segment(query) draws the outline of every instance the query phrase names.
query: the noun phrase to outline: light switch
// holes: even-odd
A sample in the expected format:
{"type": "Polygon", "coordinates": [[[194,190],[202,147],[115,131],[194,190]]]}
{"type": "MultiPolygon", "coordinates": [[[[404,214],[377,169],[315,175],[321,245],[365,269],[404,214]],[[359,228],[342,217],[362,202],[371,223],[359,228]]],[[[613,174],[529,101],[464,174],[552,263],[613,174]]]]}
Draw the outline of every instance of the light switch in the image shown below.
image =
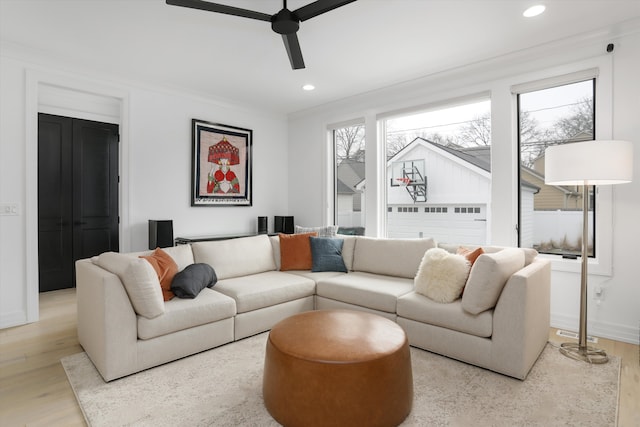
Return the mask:
{"type": "Polygon", "coordinates": [[[9,204],[0,204],[0,215],[5,216],[15,216],[19,215],[19,205],[16,203],[13,203],[9,204]]]}

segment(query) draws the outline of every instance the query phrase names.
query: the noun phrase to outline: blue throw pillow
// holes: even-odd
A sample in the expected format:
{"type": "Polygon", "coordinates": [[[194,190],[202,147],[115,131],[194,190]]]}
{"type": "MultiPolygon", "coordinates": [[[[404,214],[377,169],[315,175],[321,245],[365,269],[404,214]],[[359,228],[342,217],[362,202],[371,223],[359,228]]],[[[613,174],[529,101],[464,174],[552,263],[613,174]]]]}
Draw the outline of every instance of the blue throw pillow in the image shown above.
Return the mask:
{"type": "Polygon", "coordinates": [[[310,237],[310,241],[312,256],[312,272],[334,271],[339,272],[348,272],[342,257],[342,249],[344,241],[343,239],[334,238],[314,237],[310,237]]]}
{"type": "Polygon", "coordinates": [[[217,276],[214,270],[210,265],[202,263],[196,263],[187,266],[185,269],[175,275],[171,284],[171,291],[179,298],[186,298],[193,299],[206,287],[212,288],[217,281],[217,276]]]}

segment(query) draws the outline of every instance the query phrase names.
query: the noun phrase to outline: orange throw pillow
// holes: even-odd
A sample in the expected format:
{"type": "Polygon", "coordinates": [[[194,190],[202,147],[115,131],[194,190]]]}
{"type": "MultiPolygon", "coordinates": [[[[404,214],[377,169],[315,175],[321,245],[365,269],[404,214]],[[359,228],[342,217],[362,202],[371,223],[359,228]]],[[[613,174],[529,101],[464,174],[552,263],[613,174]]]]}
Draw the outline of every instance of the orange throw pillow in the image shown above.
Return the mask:
{"type": "Polygon", "coordinates": [[[465,257],[469,262],[472,267],[474,263],[479,256],[484,253],[484,251],[481,246],[473,250],[463,247],[459,247],[457,250],[457,254],[465,256],[465,257]]]}
{"type": "MultiPolygon", "coordinates": [[[[482,254],[484,254],[484,251],[481,246],[473,250],[461,246],[458,248],[456,253],[459,255],[463,255],[467,260],[470,264],[469,274],[472,267],[478,257],[482,254]]],[[[462,296],[466,287],[466,283],[462,290],[461,295],[462,296]]]]}
{"type": "Polygon", "coordinates": [[[312,254],[309,236],[317,237],[317,232],[310,233],[292,234],[279,234],[281,262],[281,271],[292,270],[312,270],[312,254]]]}
{"type": "Polygon", "coordinates": [[[152,254],[148,256],[139,256],[148,261],[152,266],[156,272],[161,285],[164,302],[174,298],[174,294],[171,290],[171,284],[174,277],[178,271],[178,266],[171,256],[160,248],[156,248],[152,254]]]}

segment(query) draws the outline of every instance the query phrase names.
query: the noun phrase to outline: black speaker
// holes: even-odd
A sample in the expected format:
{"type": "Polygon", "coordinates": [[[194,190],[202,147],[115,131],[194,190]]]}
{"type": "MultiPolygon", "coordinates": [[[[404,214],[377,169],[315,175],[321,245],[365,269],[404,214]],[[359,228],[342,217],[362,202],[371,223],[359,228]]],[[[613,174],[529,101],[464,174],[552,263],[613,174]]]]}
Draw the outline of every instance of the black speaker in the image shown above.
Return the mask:
{"type": "Polygon", "coordinates": [[[151,250],[159,247],[161,248],[174,246],[173,229],[172,220],[148,220],[149,240],[149,249],[151,250]]]}
{"type": "Polygon", "coordinates": [[[274,216],[274,233],[294,234],[294,216],[274,216]]]}
{"type": "Polygon", "coordinates": [[[258,228],[258,234],[267,234],[268,232],[268,217],[264,216],[260,216],[257,218],[258,228]]]}

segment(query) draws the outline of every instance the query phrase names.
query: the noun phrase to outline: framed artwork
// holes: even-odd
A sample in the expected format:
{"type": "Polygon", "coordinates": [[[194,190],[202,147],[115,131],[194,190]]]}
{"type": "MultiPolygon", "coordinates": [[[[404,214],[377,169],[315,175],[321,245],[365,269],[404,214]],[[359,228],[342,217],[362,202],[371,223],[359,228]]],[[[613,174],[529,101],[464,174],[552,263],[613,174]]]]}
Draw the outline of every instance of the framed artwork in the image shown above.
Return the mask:
{"type": "Polygon", "coordinates": [[[191,206],[252,206],[252,130],[192,119],[192,139],[193,143],[192,162],[192,199],[191,206]]]}

